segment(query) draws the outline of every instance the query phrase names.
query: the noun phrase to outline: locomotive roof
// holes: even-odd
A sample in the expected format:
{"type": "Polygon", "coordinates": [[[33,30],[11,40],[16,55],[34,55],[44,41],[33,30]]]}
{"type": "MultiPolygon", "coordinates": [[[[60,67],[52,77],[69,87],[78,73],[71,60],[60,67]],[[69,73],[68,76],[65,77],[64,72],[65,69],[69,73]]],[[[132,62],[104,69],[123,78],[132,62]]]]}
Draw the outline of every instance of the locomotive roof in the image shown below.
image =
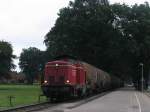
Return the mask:
{"type": "Polygon", "coordinates": [[[51,61],[46,64],[58,63],[67,64],[73,64],[71,62],[63,60],[54,60],[56,61],[51,61]]]}
{"type": "Polygon", "coordinates": [[[83,66],[82,62],[80,61],[68,58],[61,58],[61,59],[50,61],[47,63],[47,65],[60,63],[61,64],[70,65],[83,66]]]}

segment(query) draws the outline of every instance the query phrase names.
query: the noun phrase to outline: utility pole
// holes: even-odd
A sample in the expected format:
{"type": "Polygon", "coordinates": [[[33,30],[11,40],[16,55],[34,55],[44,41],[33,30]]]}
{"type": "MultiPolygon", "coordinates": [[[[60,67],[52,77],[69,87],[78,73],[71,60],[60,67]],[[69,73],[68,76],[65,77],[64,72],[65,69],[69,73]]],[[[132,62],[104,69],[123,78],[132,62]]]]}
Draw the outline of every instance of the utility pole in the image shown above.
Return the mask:
{"type": "Polygon", "coordinates": [[[140,63],[141,69],[141,89],[143,93],[144,88],[144,84],[142,83],[144,83],[143,70],[143,63],[140,63]]]}

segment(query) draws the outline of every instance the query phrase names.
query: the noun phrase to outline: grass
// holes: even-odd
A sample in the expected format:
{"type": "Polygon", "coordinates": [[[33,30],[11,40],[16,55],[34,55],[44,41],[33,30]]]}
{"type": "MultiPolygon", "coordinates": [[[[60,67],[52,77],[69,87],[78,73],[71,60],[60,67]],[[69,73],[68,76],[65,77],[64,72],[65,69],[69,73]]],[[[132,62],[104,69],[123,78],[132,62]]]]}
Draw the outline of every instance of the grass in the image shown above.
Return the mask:
{"type": "MultiPolygon", "coordinates": [[[[11,108],[9,107],[19,106],[31,104],[38,103],[39,94],[40,96],[42,93],[41,89],[39,85],[0,85],[0,109],[11,108]],[[12,106],[10,104],[9,98],[7,98],[11,96],[15,97],[13,98],[12,99],[12,106]]],[[[41,101],[46,101],[46,97],[41,97],[41,101]]]]}

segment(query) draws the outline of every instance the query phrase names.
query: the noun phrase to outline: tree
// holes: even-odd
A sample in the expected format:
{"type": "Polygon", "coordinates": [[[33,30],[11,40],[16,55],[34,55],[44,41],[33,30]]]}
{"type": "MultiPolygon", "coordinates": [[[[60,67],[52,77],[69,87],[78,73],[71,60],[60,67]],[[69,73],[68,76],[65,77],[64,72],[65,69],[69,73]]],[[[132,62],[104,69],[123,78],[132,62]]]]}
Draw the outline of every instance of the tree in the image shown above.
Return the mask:
{"type": "Polygon", "coordinates": [[[122,33],[126,41],[126,52],[129,57],[128,60],[132,68],[133,69],[129,72],[131,73],[132,71],[132,76],[134,81],[136,84],[138,89],[140,89],[141,83],[141,70],[139,66],[140,63],[142,62],[144,65],[144,78],[146,83],[145,84],[145,88],[149,87],[147,86],[150,63],[150,29],[149,31],[150,25],[150,15],[149,10],[150,12],[150,7],[148,3],[147,2],[144,4],[139,5],[135,4],[134,6],[130,7],[124,4],[125,5],[121,5],[117,4],[113,6],[113,10],[117,18],[116,20],[118,24],[117,27],[122,33]]]}
{"type": "MultiPolygon", "coordinates": [[[[66,54],[70,54],[75,56],[82,60],[89,61],[89,58],[92,57],[92,60],[96,58],[92,56],[96,56],[99,52],[103,51],[104,46],[106,48],[109,42],[105,40],[109,40],[112,36],[116,35],[115,30],[112,25],[113,19],[114,19],[113,15],[108,7],[103,5],[98,1],[100,0],[77,0],[74,2],[70,2],[70,5],[66,8],[61,9],[59,14],[59,18],[57,20],[55,25],[47,35],[46,34],[45,42],[49,56],[54,57],[58,55],[66,54]]],[[[93,63],[93,61],[92,62],[89,63],[93,63]]]]}
{"type": "Polygon", "coordinates": [[[21,53],[19,61],[20,61],[19,64],[20,67],[23,73],[25,73],[29,84],[33,84],[34,80],[37,76],[44,68],[45,60],[44,56],[44,52],[39,50],[40,49],[38,49],[34,47],[31,47],[27,49],[23,49],[22,53],[21,53]]]}
{"type": "Polygon", "coordinates": [[[12,45],[9,43],[5,41],[0,41],[0,78],[3,77],[9,77],[8,74],[11,69],[15,68],[15,65],[13,64],[13,60],[11,59],[15,58],[15,55],[11,54],[13,53],[12,45]]]}

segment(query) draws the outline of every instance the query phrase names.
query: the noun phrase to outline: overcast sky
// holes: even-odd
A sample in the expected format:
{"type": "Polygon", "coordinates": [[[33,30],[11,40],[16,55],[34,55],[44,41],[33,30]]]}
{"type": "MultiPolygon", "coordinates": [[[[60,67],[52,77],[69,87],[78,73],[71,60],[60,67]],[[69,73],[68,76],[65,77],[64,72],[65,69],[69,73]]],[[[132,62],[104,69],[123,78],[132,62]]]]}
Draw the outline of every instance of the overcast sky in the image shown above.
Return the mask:
{"type": "MultiPolygon", "coordinates": [[[[45,50],[45,47],[43,43],[44,37],[51,27],[53,27],[58,13],[60,8],[67,6],[70,0],[0,0],[0,40],[4,40],[9,42],[12,44],[14,52],[15,55],[19,56],[22,50],[22,48],[29,48],[30,46],[40,48],[38,49],[45,50]]],[[[124,3],[131,5],[137,3],[144,3],[144,0],[109,0],[111,4],[117,2],[124,3]]],[[[16,65],[18,61],[15,61],[16,65]]],[[[17,70],[19,70],[18,67],[17,70]]]]}

